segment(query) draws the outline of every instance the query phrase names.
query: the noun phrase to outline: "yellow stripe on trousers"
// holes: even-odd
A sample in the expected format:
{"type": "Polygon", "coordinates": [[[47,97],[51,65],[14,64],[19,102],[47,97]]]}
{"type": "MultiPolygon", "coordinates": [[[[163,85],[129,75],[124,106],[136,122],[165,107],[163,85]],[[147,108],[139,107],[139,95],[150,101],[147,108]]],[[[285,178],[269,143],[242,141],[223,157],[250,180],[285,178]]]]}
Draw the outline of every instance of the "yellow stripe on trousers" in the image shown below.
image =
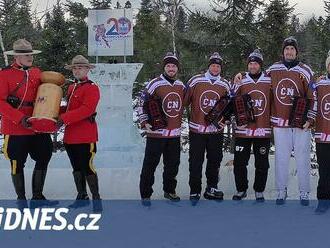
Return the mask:
{"type": "Polygon", "coordinates": [[[5,135],[5,137],[3,145],[2,152],[3,152],[6,159],[9,159],[8,153],[8,149],[9,135],[5,135]]]}
{"type": "Polygon", "coordinates": [[[90,149],[91,157],[89,161],[89,166],[91,170],[92,170],[95,175],[96,173],[96,169],[93,163],[94,155],[95,157],[94,147],[95,147],[94,143],[91,143],[90,145],[90,149]]]}
{"type": "Polygon", "coordinates": [[[12,175],[16,175],[17,171],[17,160],[11,160],[12,166],[12,175]]]}

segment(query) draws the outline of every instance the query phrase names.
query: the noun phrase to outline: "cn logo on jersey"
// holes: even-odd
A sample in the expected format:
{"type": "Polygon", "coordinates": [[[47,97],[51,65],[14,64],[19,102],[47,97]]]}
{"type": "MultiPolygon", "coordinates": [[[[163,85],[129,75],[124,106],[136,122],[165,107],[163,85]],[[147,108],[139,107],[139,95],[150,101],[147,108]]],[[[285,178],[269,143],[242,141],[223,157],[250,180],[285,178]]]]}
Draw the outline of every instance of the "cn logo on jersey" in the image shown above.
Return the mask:
{"type": "Polygon", "coordinates": [[[207,90],[200,96],[200,100],[199,103],[201,111],[205,114],[206,114],[215,106],[216,102],[220,99],[220,95],[216,92],[212,90],[207,90]]]}
{"type": "Polygon", "coordinates": [[[293,80],[288,78],[283,78],[277,85],[275,94],[277,99],[281,104],[286,105],[292,105],[292,98],[295,96],[300,96],[298,88],[296,84],[293,80]]]}
{"type": "Polygon", "coordinates": [[[320,107],[321,113],[323,118],[329,121],[330,119],[330,93],[323,96],[323,97],[321,101],[321,105],[320,107]]]}
{"type": "Polygon", "coordinates": [[[182,106],[182,100],[179,94],[174,92],[170,92],[172,93],[168,93],[164,98],[162,103],[162,107],[165,114],[169,117],[173,118],[177,117],[180,113],[182,106]]]}
{"type": "Polygon", "coordinates": [[[253,104],[254,110],[254,115],[256,116],[260,116],[265,112],[267,105],[267,101],[266,97],[264,93],[258,90],[253,90],[248,93],[250,96],[253,104]]]}

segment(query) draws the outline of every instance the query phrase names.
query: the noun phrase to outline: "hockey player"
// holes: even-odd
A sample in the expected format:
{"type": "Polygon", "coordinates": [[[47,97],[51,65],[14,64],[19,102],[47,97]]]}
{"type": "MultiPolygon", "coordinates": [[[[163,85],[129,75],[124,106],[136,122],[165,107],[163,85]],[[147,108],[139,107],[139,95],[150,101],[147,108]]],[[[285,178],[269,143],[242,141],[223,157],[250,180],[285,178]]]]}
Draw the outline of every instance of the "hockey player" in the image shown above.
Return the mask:
{"type": "Polygon", "coordinates": [[[326,62],[327,75],[321,78],[316,84],[316,88],[318,103],[318,111],[316,123],[316,130],[315,134],[316,148],[317,160],[319,167],[319,178],[317,190],[317,198],[319,201],[316,211],[318,213],[324,213],[329,209],[330,205],[330,153],[329,155],[330,147],[330,84],[330,50],[327,57],[326,62]]]}
{"type": "Polygon", "coordinates": [[[220,76],[223,61],[219,53],[215,52],[209,59],[208,71],[204,74],[200,74],[195,76],[190,79],[187,85],[187,91],[185,97],[185,105],[190,108],[189,127],[189,142],[190,146],[189,151],[189,170],[190,200],[194,206],[200,198],[202,187],[202,171],[205,153],[206,152],[207,163],[206,168],[207,185],[203,196],[207,199],[223,200],[223,192],[218,189],[220,163],[222,159],[222,154],[223,136],[222,138],[223,129],[216,128],[213,124],[209,125],[205,122],[205,117],[221,97],[228,95],[230,90],[228,82],[220,76]]]}
{"type": "Polygon", "coordinates": [[[263,191],[264,191],[266,185],[269,165],[268,155],[269,155],[271,131],[270,120],[270,107],[271,85],[271,79],[262,72],[263,57],[259,50],[256,50],[248,56],[248,72],[244,73],[241,81],[235,85],[235,96],[246,94],[250,95],[254,109],[255,122],[239,127],[235,128],[235,141],[234,164],[234,171],[237,193],[233,196],[233,200],[241,200],[247,196],[248,183],[247,172],[247,167],[251,152],[251,147],[253,144],[253,151],[255,158],[255,176],[254,187],[256,200],[260,202],[264,201],[263,191]]]}
{"type": "Polygon", "coordinates": [[[282,52],[283,54],[283,60],[272,65],[268,71],[272,81],[273,102],[272,107],[272,116],[271,120],[274,127],[274,137],[276,150],[275,155],[276,184],[278,192],[276,203],[280,205],[284,203],[287,197],[287,190],[289,166],[292,149],[294,152],[297,168],[299,184],[300,198],[301,204],[305,206],[309,205],[310,179],[310,150],[311,134],[310,127],[314,124],[317,110],[317,103],[312,91],[311,82],[313,77],[313,73],[309,66],[299,61],[297,57],[299,51],[297,41],[292,36],[284,40],[282,52]],[[308,119],[303,126],[303,129],[290,127],[288,123],[292,106],[292,96],[306,97],[310,103],[310,106],[307,115],[308,119]]]}
{"type": "Polygon", "coordinates": [[[141,125],[146,131],[147,135],[147,139],[143,164],[140,176],[140,193],[143,206],[151,206],[150,198],[153,192],[152,187],[154,183],[154,174],[162,154],[164,167],[163,176],[163,183],[164,197],[175,202],[180,201],[180,197],[176,193],[176,188],[177,182],[176,178],[180,162],[180,152],[181,148],[180,143],[181,125],[183,110],[183,101],[185,89],[184,85],[177,77],[179,66],[178,58],[172,53],[167,53],[163,60],[163,64],[164,72],[158,77],[150,81],[147,85],[141,99],[139,110],[139,118],[141,125]],[[155,99],[159,103],[156,107],[157,111],[162,113],[160,121],[166,124],[162,126],[155,126],[158,120],[152,125],[154,119],[150,110],[145,107],[151,99],[155,99]]]}

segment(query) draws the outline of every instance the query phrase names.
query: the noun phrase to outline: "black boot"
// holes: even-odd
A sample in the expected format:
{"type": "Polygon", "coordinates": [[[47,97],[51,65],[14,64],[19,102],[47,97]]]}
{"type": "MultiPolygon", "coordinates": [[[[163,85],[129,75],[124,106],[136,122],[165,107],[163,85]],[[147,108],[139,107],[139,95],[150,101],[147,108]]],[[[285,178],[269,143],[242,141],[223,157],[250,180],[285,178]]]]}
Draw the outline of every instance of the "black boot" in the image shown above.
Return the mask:
{"type": "Polygon", "coordinates": [[[88,206],[90,203],[86,188],[86,178],[84,174],[80,171],[74,171],[73,174],[74,180],[76,187],[78,193],[76,199],[73,203],[68,206],[70,208],[74,208],[74,209],[86,206],[88,206]]]}
{"type": "Polygon", "coordinates": [[[204,197],[205,199],[212,200],[217,200],[221,201],[223,200],[223,196],[224,196],[223,192],[217,189],[218,188],[207,187],[205,190],[204,197]]]}
{"type": "Polygon", "coordinates": [[[93,212],[102,212],[103,210],[101,197],[100,199],[99,191],[98,180],[97,174],[92,174],[85,177],[89,186],[90,190],[92,194],[93,202],[93,212]]]}
{"type": "Polygon", "coordinates": [[[192,206],[196,206],[198,202],[200,199],[201,195],[198,193],[194,193],[190,194],[190,199],[189,197],[192,206]]]}
{"type": "Polygon", "coordinates": [[[180,201],[180,197],[175,193],[172,193],[164,192],[164,198],[166,198],[173,202],[178,202],[180,201]]]}
{"type": "Polygon", "coordinates": [[[18,208],[19,208],[22,212],[24,208],[28,208],[27,202],[25,194],[25,185],[24,174],[23,172],[18,174],[12,175],[12,181],[17,195],[17,199],[16,203],[18,208]]]}
{"type": "Polygon", "coordinates": [[[245,191],[238,191],[233,195],[232,200],[239,201],[247,197],[247,192],[245,191]]]}
{"type": "Polygon", "coordinates": [[[30,207],[33,208],[45,206],[53,206],[58,205],[59,201],[53,201],[47,200],[43,194],[43,189],[46,176],[47,172],[47,170],[38,170],[34,169],[32,179],[32,191],[33,195],[31,200],[30,207]]]}

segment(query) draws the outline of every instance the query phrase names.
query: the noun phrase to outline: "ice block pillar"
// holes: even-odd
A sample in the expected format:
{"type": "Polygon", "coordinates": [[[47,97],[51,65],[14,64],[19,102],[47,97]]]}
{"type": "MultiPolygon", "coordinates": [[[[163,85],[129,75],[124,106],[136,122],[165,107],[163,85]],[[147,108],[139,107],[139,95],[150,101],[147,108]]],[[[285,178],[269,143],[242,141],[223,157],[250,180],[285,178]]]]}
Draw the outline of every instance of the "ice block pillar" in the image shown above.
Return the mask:
{"type": "Polygon", "coordinates": [[[96,68],[91,71],[89,75],[90,79],[98,83],[100,88],[101,98],[97,111],[97,118],[99,133],[98,152],[96,158],[98,158],[98,165],[104,167],[121,167],[140,166],[141,154],[141,150],[143,153],[143,144],[142,139],[133,123],[132,94],[133,85],[139,72],[143,65],[138,63],[126,64],[104,64],[96,64],[96,68]]]}

